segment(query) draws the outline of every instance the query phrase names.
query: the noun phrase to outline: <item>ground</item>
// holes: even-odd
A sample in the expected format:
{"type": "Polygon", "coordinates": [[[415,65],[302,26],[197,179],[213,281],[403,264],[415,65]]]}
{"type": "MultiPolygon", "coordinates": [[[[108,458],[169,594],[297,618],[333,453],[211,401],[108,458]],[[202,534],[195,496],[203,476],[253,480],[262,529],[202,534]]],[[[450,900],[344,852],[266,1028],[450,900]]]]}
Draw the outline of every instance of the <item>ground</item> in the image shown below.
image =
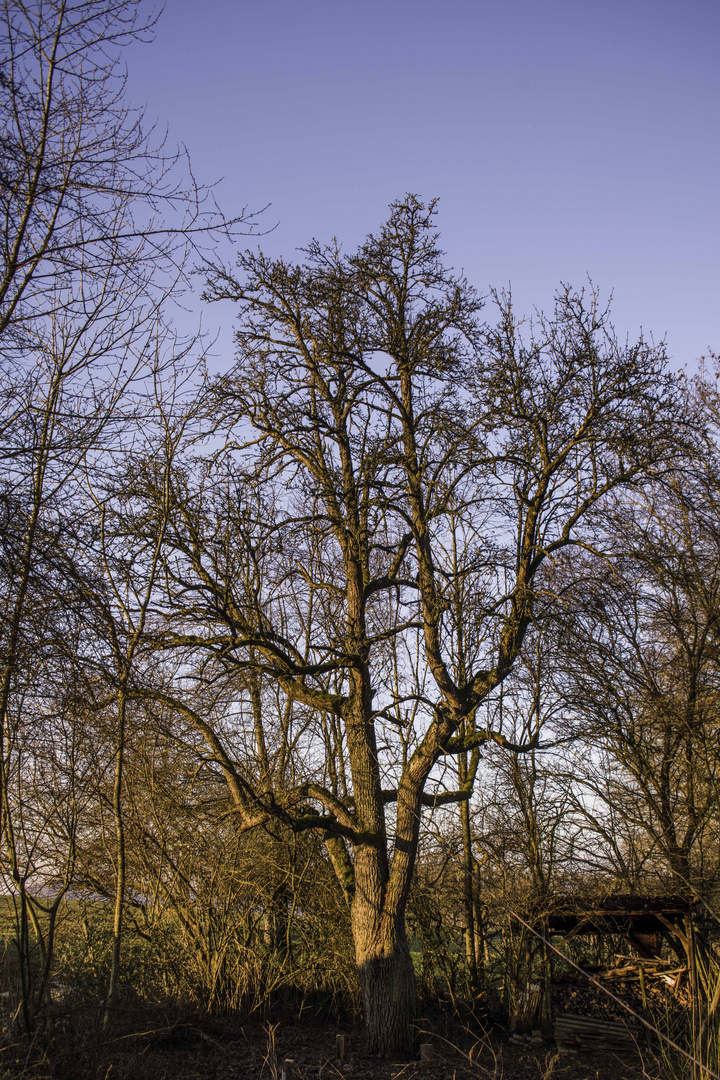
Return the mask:
{"type": "Polygon", "coordinates": [[[182,1023],[171,1023],[101,1038],[99,1030],[82,1048],[59,1032],[43,1054],[30,1065],[24,1048],[22,1060],[14,1056],[12,1045],[7,1045],[0,1056],[10,1067],[1,1076],[21,1075],[29,1080],[148,1080],[280,1080],[285,1059],[293,1059],[293,1080],[496,1080],[636,1080],[658,1076],[652,1062],[646,1060],[644,1073],[640,1058],[622,1060],[614,1055],[558,1055],[552,1044],[525,1046],[494,1039],[473,1050],[470,1061],[456,1048],[436,1037],[433,1041],[434,1062],[421,1066],[419,1062],[384,1062],[364,1054],[362,1029],[346,1027],[346,1061],[336,1062],[336,1035],[340,1028],[313,1020],[273,1025],[257,1020],[242,1024],[234,1021],[187,1019],[182,1023]]]}

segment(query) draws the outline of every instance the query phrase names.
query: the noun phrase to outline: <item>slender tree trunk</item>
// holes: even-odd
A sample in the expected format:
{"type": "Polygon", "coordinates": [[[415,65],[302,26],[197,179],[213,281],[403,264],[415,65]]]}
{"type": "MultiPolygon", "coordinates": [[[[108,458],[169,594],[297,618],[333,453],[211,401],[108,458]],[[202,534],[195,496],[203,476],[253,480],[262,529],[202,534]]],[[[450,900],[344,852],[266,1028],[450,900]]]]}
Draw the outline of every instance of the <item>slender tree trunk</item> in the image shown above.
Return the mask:
{"type": "Polygon", "coordinates": [[[113,941],[110,976],[103,1020],[103,1030],[107,1029],[111,1008],[116,991],[119,977],[125,890],[126,868],[124,824],[122,809],[122,792],[125,738],[126,698],[123,690],[118,701],[118,725],[113,794],[113,811],[116,839],[116,886],[113,919],[113,941]]]}
{"type": "Polygon", "coordinates": [[[552,991],[553,967],[550,953],[548,948],[549,932],[548,920],[546,916],[543,920],[542,964],[542,999],[540,1017],[540,1029],[543,1036],[547,1038],[552,1037],[553,1030],[552,1011],[552,991]]]}
{"type": "MultiPolygon", "coordinates": [[[[471,987],[474,991],[478,984],[476,910],[469,801],[464,800],[459,805],[462,835],[462,888],[465,919],[465,946],[467,967],[471,987]]],[[[463,752],[459,757],[459,776],[461,784],[465,783],[468,770],[467,752],[463,752]]]]}

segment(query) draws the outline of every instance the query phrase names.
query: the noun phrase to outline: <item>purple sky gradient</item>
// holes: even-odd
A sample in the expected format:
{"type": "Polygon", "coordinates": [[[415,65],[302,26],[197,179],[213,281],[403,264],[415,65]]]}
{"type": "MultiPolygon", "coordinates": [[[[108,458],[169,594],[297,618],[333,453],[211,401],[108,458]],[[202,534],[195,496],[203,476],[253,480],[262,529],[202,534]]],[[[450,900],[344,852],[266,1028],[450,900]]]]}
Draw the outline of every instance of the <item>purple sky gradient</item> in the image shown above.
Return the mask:
{"type": "MultiPolygon", "coordinates": [[[[720,351],[720,4],[717,0],[380,0],[168,0],[153,42],[127,53],[130,97],[189,149],[196,175],[203,181],[219,179],[218,198],[227,214],[272,203],[264,221],[278,227],[260,242],[265,250],[287,256],[313,236],[323,241],[336,234],[350,251],[384,219],[388,203],[409,191],[439,199],[439,222],[448,263],[464,271],[479,291],[511,283],[519,312],[549,305],[560,280],[581,285],[589,274],[605,295],[614,290],[613,319],[620,335],[644,332],[666,341],[674,366],[692,368],[708,347],[720,351]]],[[[202,317],[208,325],[231,324],[233,310],[214,309],[202,317]]],[[[228,330],[218,342],[218,367],[230,364],[228,330]]]]}

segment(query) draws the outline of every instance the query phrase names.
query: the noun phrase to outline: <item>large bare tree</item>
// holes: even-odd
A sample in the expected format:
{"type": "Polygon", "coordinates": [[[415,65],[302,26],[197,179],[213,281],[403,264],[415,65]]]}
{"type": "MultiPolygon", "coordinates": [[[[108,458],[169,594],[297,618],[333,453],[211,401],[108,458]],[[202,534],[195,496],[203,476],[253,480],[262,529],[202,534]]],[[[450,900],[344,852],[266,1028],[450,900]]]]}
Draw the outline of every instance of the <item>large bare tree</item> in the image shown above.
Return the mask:
{"type": "Polygon", "coordinates": [[[634,483],[669,448],[675,384],[665,372],[662,351],[643,342],[619,346],[595,295],[561,289],[554,313],[523,334],[508,297],[497,295],[498,320],[491,328],[479,324],[480,301],[469,285],[442,266],[433,209],[411,195],[393,206],[388,221],[352,255],[313,242],[298,265],[245,252],[235,273],[218,268],[209,279],[207,296],[239,304],[236,366],[208,388],[207,411],[227,442],[198,470],[176,475],[167,571],[173,622],[158,644],[185,652],[175,689],[157,686],[156,697],[182,711],[204,735],[227,780],[240,827],[250,828],[276,816],[295,829],[320,828],[349,907],[370,1048],[388,1056],[407,1051],[413,1041],[414,977],[404,922],[423,808],[470,798],[472,774],[451,791],[442,782],[447,756],[508,740],[502,729],[475,725],[476,709],[511,673],[531,620],[553,608],[542,570],[555,553],[589,536],[579,532],[610,492],[634,483]],[[295,749],[293,768],[280,776],[265,765],[278,746],[295,749]],[[277,708],[266,697],[274,685],[279,695],[277,708]],[[453,602],[463,583],[463,604],[453,602]]]}

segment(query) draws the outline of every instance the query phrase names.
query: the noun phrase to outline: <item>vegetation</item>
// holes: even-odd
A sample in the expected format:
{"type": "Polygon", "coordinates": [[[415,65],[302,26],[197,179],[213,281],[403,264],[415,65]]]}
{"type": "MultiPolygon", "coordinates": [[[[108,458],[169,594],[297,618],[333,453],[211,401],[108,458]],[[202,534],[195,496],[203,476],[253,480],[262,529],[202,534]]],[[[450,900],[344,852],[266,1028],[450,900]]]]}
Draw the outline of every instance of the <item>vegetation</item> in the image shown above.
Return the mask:
{"type": "MultiPolygon", "coordinates": [[[[432,204],[408,194],[354,255],[313,241],[296,264],[245,251],[232,269],[213,260],[211,244],[244,223],[225,219],[124,104],[117,50],[148,33],[134,0],[3,1],[4,47],[0,80],[3,249],[1,430],[0,821],[6,1032],[37,1049],[52,1043],[62,1011],[83,1001],[109,1036],[127,1004],[269,1018],[274,1008],[364,1019],[370,1051],[389,1058],[414,1052],[418,1011],[468,1024],[549,1023],[549,1003],[530,1017],[531,986],[548,983],[555,962],[543,926],[558,903],[618,893],[678,896],[705,915],[670,940],[687,965],[690,997],[672,1023],[672,1040],[711,1067],[718,1043],[718,592],[719,400],[711,372],[688,381],[669,371],[663,349],[645,340],[620,343],[595,289],[560,288],[551,314],[518,320],[508,294],[483,299],[443,264],[432,204]],[[176,339],[169,305],[201,259],[208,302],[231,301],[237,318],[235,363],[220,377],[205,374],[196,342],[176,339]]],[[[568,958],[590,964],[622,944],[600,940],[565,946],[568,958]]]]}

